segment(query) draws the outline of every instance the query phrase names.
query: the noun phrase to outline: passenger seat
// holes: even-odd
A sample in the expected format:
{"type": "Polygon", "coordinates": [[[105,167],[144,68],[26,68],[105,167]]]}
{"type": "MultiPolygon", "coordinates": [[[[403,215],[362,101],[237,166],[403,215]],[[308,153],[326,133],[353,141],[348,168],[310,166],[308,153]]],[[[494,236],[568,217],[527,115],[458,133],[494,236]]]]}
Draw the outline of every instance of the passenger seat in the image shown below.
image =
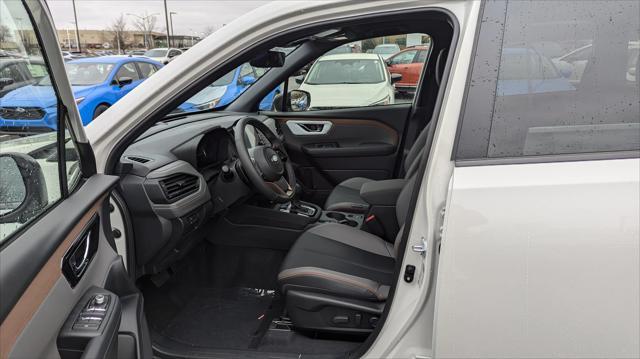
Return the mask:
{"type": "MultiPolygon", "coordinates": [[[[342,182],[336,185],[326,200],[324,208],[328,211],[336,211],[354,213],[366,213],[369,208],[369,204],[360,195],[360,191],[365,183],[377,181],[362,177],[353,177],[342,182]]],[[[421,156],[421,149],[425,146],[428,130],[431,124],[428,124],[421,132],[405,157],[403,165],[404,175],[404,180],[409,178],[416,172],[421,156]]]]}

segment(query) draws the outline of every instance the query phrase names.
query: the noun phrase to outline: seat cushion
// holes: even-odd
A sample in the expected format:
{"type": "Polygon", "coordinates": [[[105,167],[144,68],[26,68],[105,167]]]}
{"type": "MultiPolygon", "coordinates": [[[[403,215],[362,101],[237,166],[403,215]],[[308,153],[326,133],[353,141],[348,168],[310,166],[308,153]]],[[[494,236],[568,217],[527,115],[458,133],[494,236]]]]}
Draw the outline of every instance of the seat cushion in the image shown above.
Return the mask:
{"type": "Polygon", "coordinates": [[[337,185],[330,194],[325,203],[325,210],[332,211],[339,211],[353,213],[365,213],[368,209],[369,205],[365,200],[360,197],[360,190],[364,184],[373,181],[371,179],[360,177],[355,177],[346,180],[337,185]]]}
{"type": "Polygon", "coordinates": [[[283,293],[290,289],[318,292],[332,295],[370,301],[385,301],[394,278],[393,274],[395,263],[393,245],[374,235],[348,226],[332,223],[326,223],[312,228],[303,233],[291,249],[284,261],[278,279],[283,293]]]}

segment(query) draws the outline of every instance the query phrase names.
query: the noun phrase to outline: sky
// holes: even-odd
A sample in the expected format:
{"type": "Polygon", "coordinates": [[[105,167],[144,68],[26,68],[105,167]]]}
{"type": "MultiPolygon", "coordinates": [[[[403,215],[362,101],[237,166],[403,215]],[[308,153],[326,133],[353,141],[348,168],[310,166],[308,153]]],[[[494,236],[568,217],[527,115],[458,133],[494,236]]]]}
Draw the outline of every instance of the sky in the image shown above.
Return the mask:
{"type": "MultiPolygon", "coordinates": [[[[168,11],[178,13],[173,15],[173,27],[175,35],[193,35],[200,36],[209,26],[217,29],[236,18],[269,2],[268,0],[241,0],[231,1],[209,0],[167,0],[168,11]]],[[[164,32],[166,28],[163,0],[75,0],[78,19],[79,29],[107,29],[112,22],[122,14],[128,17],[128,29],[134,30],[133,22],[135,18],[126,13],[135,14],[141,16],[158,14],[155,31],[164,32]]],[[[58,29],[73,29],[74,23],[72,0],[46,0],[58,29]]]]}

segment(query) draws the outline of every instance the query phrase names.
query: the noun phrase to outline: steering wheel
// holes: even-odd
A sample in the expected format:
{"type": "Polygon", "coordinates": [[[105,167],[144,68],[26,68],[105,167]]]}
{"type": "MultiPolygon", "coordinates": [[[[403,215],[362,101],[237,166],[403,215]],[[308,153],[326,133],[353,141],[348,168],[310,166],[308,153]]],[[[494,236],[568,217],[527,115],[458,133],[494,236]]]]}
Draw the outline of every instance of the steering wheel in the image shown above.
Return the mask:
{"type": "Polygon", "coordinates": [[[272,201],[283,203],[292,200],[295,194],[295,188],[296,180],[294,171],[282,142],[264,123],[252,117],[244,117],[237,122],[234,128],[235,143],[241,165],[248,179],[259,192],[272,201]],[[264,135],[271,145],[259,145],[249,148],[245,140],[246,126],[251,126],[264,135]]]}

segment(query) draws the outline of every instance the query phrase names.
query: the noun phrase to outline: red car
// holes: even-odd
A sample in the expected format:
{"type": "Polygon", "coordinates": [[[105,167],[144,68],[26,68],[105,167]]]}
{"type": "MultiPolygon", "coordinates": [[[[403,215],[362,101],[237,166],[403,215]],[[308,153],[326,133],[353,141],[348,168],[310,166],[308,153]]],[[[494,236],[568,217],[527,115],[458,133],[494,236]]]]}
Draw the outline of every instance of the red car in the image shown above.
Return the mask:
{"type": "Polygon", "coordinates": [[[395,54],[386,60],[387,65],[390,73],[397,73],[402,75],[402,79],[394,84],[396,89],[401,92],[414,92],[420,78],[425,61],[427,57],[429,48],[424,46],[416,46],[407,48],[395,54]]]}

